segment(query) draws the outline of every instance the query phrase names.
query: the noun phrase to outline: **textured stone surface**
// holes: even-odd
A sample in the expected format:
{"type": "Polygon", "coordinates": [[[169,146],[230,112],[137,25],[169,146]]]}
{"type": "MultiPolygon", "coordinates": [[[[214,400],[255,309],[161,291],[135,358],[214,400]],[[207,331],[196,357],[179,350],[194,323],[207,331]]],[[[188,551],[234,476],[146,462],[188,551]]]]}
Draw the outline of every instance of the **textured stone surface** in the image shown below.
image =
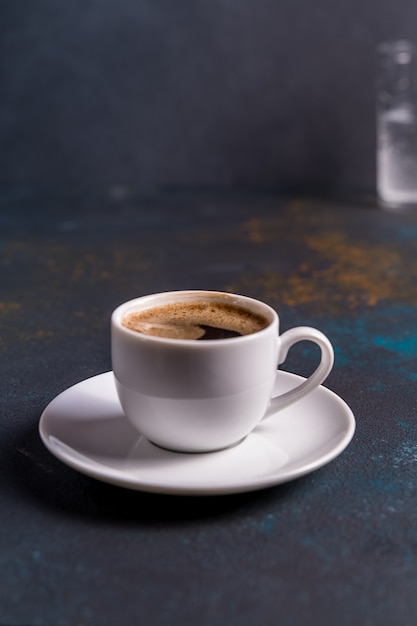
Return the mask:
{"type": "MultiPolygon", "coordinates": [[[[0,352],[1,356],[0,397],[0,521],[0,624],[83,626],[145,623],[149,626],[180,624],[250,626],[254,624],[378,626],[414,625],[417,608],[417,414],[417,214],[394,215],[362,202],[318,201],[262,195],[222,195],[194,194],[120,198],[35,197],[16,192],[0,194],[0,352]],[[357,419],[357,431],[349,448],[332,463],[303,479],[258,493],[217,498],[175,498],[131,492],[94,481],[57,462],[41,444],[37,431],[39,417],[47,402],[73,383],[109,369],[109,315],[115,306],[129,298],[161,289],[202,288],[231,290],[262,298],[280,310],[283,330],[297,324],[312,324],[327,333],[336,348],[336,365],[326,384],[350,405],[357,419]]],[[[305,374],[313,367],[315,355],[301,346],[290,353],[285,369],[305,374]]]]}

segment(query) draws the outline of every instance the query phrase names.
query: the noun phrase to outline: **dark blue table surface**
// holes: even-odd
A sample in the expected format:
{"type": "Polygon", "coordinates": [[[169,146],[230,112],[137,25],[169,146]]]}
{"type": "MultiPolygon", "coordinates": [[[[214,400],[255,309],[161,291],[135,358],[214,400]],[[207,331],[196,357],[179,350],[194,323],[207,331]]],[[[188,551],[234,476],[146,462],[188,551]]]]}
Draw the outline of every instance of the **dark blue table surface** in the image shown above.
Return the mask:
{"type": "MultiPolygon", "coordinates": [[[[0,252],[1,274],[0,317],[1,386],[0,439],[0,626],[112,626],[118,624],[227,626],[279,625],[416,625],[417,612],[417,213],[384,212],[364,199],[313,199],[254,193],[176,193],[100,196],[50,196],[26,190],[0,190],[0,252]],[[337,362],[325,384],[350,404],[358,423],[354,440],[341,456],[321,469],[299,480],[256,493],[206,498],[169,497],[131,491],[98,482],[63,465],[44,448],[37,433],[41,411],[57,394],[78,381],[110,369],[109,316],[115,306],[127,299],[150,292],[187,288],[206,288],[238,292],[263,299],[280,310],[282,330],[301,323],[321,328],[334,344],[337,362]]],[[[306,375],[314,365],[316,353],[292,349],[284,369],[306,375]]]]}

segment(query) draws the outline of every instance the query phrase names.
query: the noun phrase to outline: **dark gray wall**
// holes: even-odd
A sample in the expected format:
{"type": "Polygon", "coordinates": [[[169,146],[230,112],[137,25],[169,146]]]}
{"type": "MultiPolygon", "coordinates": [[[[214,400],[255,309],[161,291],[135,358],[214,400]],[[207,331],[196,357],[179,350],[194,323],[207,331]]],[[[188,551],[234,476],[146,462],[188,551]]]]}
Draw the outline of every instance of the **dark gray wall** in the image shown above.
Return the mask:
{"type": "Polygon", "coordinates": [[[163,185],[183,185],[374,189],[374,49],[380,39],[404,37],[417,38],[417,0],[205,0],[0,0],[1,72],[0,107],[0,183],[41,186],[109,189],[119,185],[140,189],[163,185]]]}

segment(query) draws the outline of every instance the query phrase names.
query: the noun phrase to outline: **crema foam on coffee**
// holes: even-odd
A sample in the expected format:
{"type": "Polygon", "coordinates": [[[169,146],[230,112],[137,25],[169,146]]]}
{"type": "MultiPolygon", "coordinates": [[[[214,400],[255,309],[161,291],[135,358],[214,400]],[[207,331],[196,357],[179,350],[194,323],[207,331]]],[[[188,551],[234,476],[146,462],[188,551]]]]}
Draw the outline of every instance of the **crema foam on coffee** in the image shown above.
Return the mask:
{"type": "Polygon", "coordinates": [[[121,321],[122,325],[131,330],[147,335],[175,339],[202,340],[209,340],[222,339],[247,335],[257,332],[267,327],[269,323],[266,317],[241,306],[226,302],[206,301],[187,301],[170,303],[137,311],[132,311],[125,314],[121,321]]]}

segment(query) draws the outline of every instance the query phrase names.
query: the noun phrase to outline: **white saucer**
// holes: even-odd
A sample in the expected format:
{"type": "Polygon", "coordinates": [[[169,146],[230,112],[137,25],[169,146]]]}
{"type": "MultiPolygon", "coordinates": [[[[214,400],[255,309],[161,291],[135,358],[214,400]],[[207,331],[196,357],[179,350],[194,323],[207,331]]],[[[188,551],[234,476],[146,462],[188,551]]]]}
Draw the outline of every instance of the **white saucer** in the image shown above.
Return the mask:
{"type": "MultiPolygon", "coordinates": [[[[321,386],[305,398],[263,420],[251,434],[239,444],[226,450],[202,454],[183,454],[166,451],[150,443],[133,428],[124,416],[117,397],[112,372],[107,372],[79,383],[60,394],[45,409],[40,420],[39,429],[42,440],[51,453],[66,464],[85,474],[108,483],[143,491],[182,495],[214,495],[250,491],[270,487],[300,477],[328,463],[340,454],[350,442],[355,430],[355,419],[350,409],[343,400],[326,388],[321,386]]],[[[300,383],[301,377],[278,370],[275,384],[281,393],[300,383]]]]}

